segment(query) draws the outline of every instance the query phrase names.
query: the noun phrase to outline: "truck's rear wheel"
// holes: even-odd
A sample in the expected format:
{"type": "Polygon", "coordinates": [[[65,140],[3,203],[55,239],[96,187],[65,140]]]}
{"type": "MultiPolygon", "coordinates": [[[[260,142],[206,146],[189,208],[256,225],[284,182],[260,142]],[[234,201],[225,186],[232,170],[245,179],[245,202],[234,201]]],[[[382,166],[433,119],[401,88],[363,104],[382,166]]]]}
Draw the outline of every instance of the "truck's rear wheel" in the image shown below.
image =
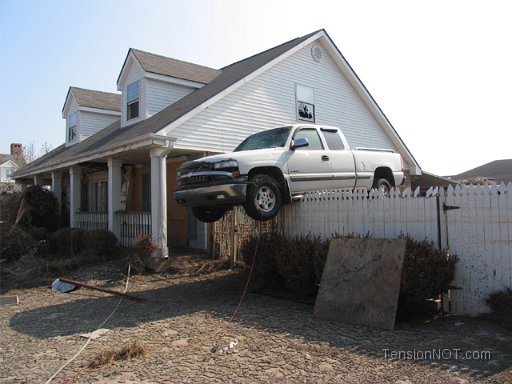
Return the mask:
{"type": "Polygon", "coordinates": [[[390,192],[392,187],[391,186],[390,182],[386,179],[385,178],[381,178],[377,180],[376,180],[373,185],[373,188],[376,189],[386,196],[389,195],[390,192]]]}
{"type": "Polygon", "coordinates": [[[192,207],[191,210],[193,214],[199,221],[208,223],[213,222],[220,220],[228,209],[228,207],[224,206],[203,206],[201,207],[192,207]]]}
{"type": "Polygon", "coordinates": [[[267,175],[255,175],[250,181],[248,185],[247,198],[244,208],[246,213],[255,220],[264,221],[271,219],[277,215],[281,207],[281,192],[275,179],[267,175]]]}

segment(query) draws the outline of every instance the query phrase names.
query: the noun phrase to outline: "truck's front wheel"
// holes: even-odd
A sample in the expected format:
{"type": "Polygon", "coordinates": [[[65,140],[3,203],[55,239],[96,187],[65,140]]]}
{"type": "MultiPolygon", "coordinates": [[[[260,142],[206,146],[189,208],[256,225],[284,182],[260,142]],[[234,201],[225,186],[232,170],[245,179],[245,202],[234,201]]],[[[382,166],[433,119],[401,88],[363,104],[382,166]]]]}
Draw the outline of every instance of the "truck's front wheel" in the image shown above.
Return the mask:
{"type": "Polygon", "coordinates": [[[228,209],[228,207],[224,206],[212,206],[214,207],[206,206],[200,207],[192,207],[191,210],[193,214],[199,221],[208,223],[213,222],[220,220],[228,209]]]}
{"type": "Polygon", "coordinates": [[[249,181],[247,193],[247,199],[244,208],[248,215],[255,220],[264,221],[271,219],[277,215],[281,207],[281,192],[275,179],[267,175],[256,175],[249,181]]]}

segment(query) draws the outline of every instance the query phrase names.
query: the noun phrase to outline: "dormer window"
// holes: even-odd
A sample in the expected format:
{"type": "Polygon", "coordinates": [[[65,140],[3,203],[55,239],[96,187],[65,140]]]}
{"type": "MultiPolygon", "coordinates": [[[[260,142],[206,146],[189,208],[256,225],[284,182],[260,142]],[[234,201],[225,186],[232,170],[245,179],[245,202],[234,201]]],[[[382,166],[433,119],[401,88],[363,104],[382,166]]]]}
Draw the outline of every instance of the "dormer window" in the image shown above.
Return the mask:
{"type": "Polygon", "coordinates": [[[68,142],[72,142],[74,141],[76,137],[77,117],[77,112],[76,112],[69,114],[68,121],[68,142]]]}
{"type": "Polygon", "coordinates": [[[139,107],[140,85],[140,81],[135,81],[127,86],[127,121],[139,117],[139,107]]]}

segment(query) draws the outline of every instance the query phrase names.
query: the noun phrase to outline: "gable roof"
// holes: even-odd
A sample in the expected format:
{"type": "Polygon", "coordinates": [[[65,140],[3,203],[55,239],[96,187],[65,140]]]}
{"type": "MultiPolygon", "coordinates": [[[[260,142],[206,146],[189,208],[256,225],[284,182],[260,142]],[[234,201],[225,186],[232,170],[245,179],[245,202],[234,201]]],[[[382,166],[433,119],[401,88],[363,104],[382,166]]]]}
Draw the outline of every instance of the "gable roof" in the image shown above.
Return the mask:
{"type": "Polygon", "coordinates": [[[192,81],[204,84],[207,84],[221,73],[219,70],[200,65],[179,60],[147,52],[132,48],[130,48],[117,81],[119,83],[121,77],[131,52],[141,65],[145,72],[167,76],[179,79],[192,81]]]}
{"type": "Polygon", "coordinates": [[[74,87],[70,87],[68,91],[62,111],[64,112],[70,95],[74,96],[75,100],[79,106],[119,112],[121,111],[121,94],[111,93],[74,87]]]}
{"type": "MultiPolygon", "coordinates": [[[[341,57],[345,70],[351,74],[352,81],[360,90],[359,94],[365,94],[370,103],[374,103],[373,107],[377,112],[386,125],[389,132],[402,146],[408,154],[409,151],[371,96],[334,45],[323,29],[301,37],[297,38],[265,51],[227,66],[216,72],[217,74],[209,83],[184,97],[143,121],[121,128],[119,120],[108,127],[77,144],[69,147],[59,147],[20,170],[13,176],[20,177],[45,170],[49,170],[53,166],[67,166],[85,161],[94,154],[98,155],[123,143],[130,142],[162,132],[168,133],[170,129],[206,107],[215,100],[259,73],[278,61],[286,57],[310,42],[323,36],[333,46],[332,50],[341,57]]],[[[418,163],[410,156],[415,165],[418,163]]],[[[128,57],[122,67],[125,67],[128,57]]]]}
{"type": "Polygon", "coordinates": [[[137,138],[158,132],[170,124],[237,82],[243,79],[248,75],[316,34],[314,33],[298,38],[243,60],[223,68],[215,79],[203,87],[196,90],[147,119],[121,129],[119,120],[95,134],[72,146],[61,145],[42,157],[37,159],[18,171],[14,176],[19,177],[48,169],[54,166],[65,166],[66,161],[77,163],[91,154],[113,146],[119,143],[128,142],[137,138]]]}

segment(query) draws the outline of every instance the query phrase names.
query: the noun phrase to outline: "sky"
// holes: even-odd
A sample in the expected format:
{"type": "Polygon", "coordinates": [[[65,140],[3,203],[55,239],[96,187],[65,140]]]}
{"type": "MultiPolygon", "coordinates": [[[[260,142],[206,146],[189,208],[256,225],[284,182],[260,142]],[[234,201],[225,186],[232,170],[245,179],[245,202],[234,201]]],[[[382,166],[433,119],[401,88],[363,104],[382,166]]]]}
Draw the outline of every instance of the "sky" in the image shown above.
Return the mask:
{"type": "Polygon", "coordinates": [[[512,22],[512,4],[506,0],[475,1],[471,0],[438,0],[422,1],[400,0],[328,0],[278,0],[0,0],[0,153],[10,153],[10,143],[32,144],[36,153],[46,144],[56,148],[65,141],[65,121],[62,117],[62,109],[69,86],[73,86],[117,93],[116,81],[129,48],[134,48],[215,68],[219,68],[319,29],[325,29],[380,107],[424,171],[442,175],[454,175],[495,160],[512,158],[512,22]]]}

